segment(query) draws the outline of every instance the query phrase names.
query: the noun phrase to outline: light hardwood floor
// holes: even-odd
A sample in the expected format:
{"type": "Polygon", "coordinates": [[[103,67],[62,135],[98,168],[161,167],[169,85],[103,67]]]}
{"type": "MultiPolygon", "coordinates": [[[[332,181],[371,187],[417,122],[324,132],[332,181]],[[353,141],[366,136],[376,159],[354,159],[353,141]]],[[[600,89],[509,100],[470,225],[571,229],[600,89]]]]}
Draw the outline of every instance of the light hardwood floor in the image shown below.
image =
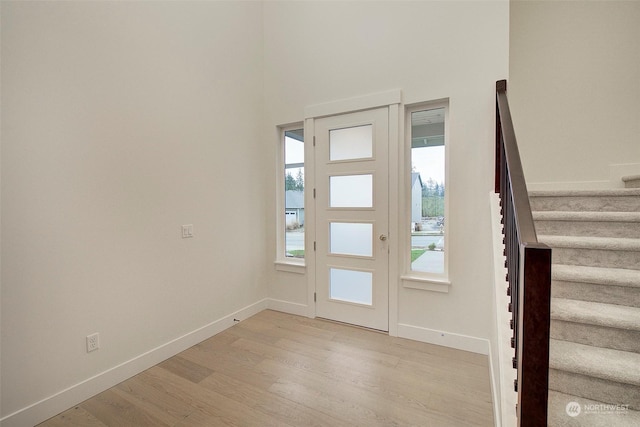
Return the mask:
{"type": "Polygon", "coordinates": [[[40,427],[75,426],[91,427],[119,426],[328,426],[493,426],[493,419],[488,360],[486,356],[389,336],[378,332],[318,319],[312,319],[266,310],[205,341],[42,423],[40,427]]]}

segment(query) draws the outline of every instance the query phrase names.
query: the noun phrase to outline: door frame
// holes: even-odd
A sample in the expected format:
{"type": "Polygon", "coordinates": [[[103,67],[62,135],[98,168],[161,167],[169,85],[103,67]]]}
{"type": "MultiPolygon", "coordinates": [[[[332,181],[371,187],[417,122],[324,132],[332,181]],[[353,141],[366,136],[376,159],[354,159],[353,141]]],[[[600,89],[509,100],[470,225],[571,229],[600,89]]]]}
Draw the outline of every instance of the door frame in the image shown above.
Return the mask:
{"type": "MultiPolygon", "coordinates": [[[[399,174],[402,166],[403,158],[400,152],[403,138],[403,124],[402,93],[400,88],[326,103],[312,105],[305,108],[305,116],[304,127],[305,135],[315,136],[315,120],[324,117],[383,107],[388,107],[389,138],[388,143],[388,176],[389,196],[388,201],[389,207],[400,207],[400,195],[402,180],[399,174]]],[[[389,282],[388,309],[389,316],[388,329],[389,336],[398,336],[398,295],[400,271],[399,266],[400,219],[398,209],[388,209],[389,282]]],[[[310,208],[305,210],[305,247],[313,250],[316,239],[316,209],[313,191],[305,191],[305,206],[310,208]]],[[[316,307],[315,298],[317,265],[314,251],[313,256],[306,257],[307,281],[307,302],[309,317],[316,317],[316,307]]],[[[310,149],[305,149],[305,187],[316,189],[315,151],[313,148],[314,142],[310,141],[310,149]]]]}

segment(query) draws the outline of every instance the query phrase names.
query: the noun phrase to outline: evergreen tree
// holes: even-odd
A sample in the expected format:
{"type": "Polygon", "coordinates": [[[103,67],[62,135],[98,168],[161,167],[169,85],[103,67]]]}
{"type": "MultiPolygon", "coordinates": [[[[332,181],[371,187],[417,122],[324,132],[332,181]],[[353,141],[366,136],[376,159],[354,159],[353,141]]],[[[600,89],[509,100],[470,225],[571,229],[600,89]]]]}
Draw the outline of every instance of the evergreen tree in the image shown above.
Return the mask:
{"type": "Polygon", "coordinates": [[[304,177],[302,171],[302,169],[299,169],[295,180],[295,185],[297,190],[302,191],[304,190],[304,177]]]}
{"type": "Polygon", "coordinates": [[[444,192],[445,190],[444,183],[434,181],[431,177],[423,184],[422,193],[422,213],[423,217],[436,217],[444,215],[444,192]]]}
{"type": "Polygon", "coordinates": [[[291,190],[296,190],[296,181],[294,177],[292,176],[290,172],[287,172],[285,178],[285,189],[286,191],[291,190]]]}

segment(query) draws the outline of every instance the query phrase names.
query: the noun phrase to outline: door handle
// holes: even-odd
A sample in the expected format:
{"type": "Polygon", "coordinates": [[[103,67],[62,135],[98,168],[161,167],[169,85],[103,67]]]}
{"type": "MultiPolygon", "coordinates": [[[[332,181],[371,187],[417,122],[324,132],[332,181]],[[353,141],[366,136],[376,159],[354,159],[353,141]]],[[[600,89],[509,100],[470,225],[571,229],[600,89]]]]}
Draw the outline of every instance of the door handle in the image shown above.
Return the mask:
{"type": "Polygon", "coordinates": [[[379,238],[381,241],[385,241],[387,240],[387,236],[385,234],[381,234],[379,237],[379,238]]]}

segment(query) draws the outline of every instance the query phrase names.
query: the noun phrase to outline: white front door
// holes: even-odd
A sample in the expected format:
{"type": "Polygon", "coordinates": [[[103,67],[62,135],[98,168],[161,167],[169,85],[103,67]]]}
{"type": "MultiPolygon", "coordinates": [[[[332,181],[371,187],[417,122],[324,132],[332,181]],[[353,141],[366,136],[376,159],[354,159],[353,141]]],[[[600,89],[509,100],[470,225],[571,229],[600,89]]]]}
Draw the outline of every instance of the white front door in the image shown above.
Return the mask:
{"type": "Polygon", "coordinates": [[[314,121],[315,147],[316,199],[316,316],[381,330],[388,331],[389,268],[388,231],[388,173],[389,109],[385,107],[376,109],[321,118],[314,121]]]}

